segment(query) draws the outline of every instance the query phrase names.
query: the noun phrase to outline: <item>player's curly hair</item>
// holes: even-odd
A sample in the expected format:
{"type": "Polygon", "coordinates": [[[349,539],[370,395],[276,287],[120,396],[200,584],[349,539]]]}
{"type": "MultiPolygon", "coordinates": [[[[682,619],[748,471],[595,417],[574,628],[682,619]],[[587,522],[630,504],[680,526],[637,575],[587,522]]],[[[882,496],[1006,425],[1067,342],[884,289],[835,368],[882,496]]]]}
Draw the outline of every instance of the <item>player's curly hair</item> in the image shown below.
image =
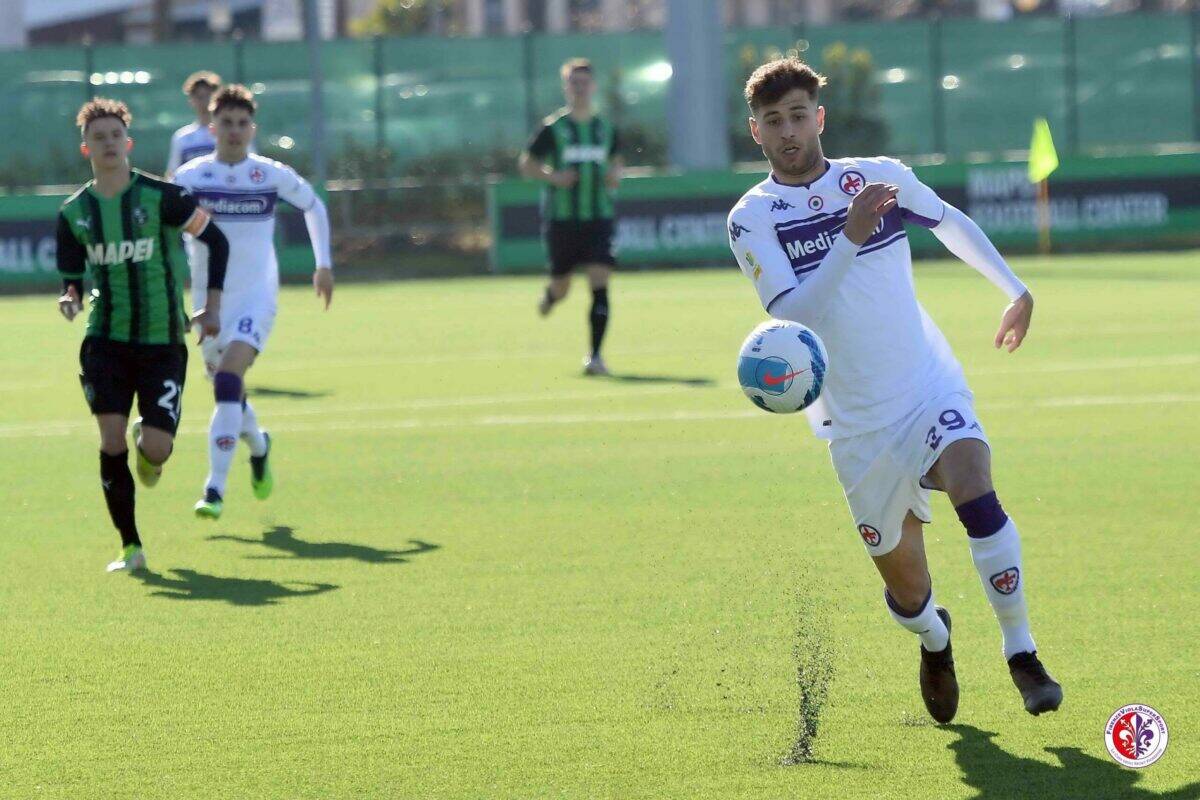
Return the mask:
{"type": "Polygon", "coordinates": [[[81,106],[76,117],[76,125],[80,128],[81,134],[85,133],[88,125],[95,120],[108,117],[120,120],[127,130],[131,126],[132,116],[128,107],[124,102],[102,97],[94,97],[81,106]]]}
{"type": "Polygon", "coordinates": [[[775,60],[761,65],[749,76],[744,89],[744,98],[752,110],[777,102],[788,92],[795,88],[803,89],[815,100],[818,96],[820,88],[826,84],[826,78],[798,58],[790,57],[775,60]]]}
{"type": "Polygon", "coordinates": [[[257,105],[252,92],[246,86],[239,84],[230,84],[222,87],[215,93],[210,103],[210,111],[214,116],[227,108],[244,108],[253,117],[257,110],[257,105]]]}
{"type": "Polygon", "coordinates": [[[185,95],[191,95],[194,90],[200,87],[207,87],[213,90],[219,89],[221,85],[221,77],[216,73],[211,71],[204,70],[191,73],[183,83],[182,90],[185,95]]]}

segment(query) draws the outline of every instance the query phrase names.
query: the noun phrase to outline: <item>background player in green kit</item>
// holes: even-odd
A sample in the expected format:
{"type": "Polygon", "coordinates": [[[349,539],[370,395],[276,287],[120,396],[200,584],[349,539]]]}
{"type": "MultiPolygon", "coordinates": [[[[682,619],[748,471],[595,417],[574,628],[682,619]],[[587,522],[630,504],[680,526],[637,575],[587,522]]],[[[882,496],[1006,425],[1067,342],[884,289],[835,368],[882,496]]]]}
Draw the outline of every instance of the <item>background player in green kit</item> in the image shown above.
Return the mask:
{"type": "Polygon", "coordinates": [[[107,567],[109,571],[145,569],[146,562],[135,522],[133,479],[128,467],[128,448],[125,440],[130,410],[136,393],[140,418],[133,423],[138,475],[144,486],[155,486],[172,449],[180,414],[187,359],[185,336],[188,323],[177,270],[185,266],[180,243],[180,230],[192,234],[209,246],[211,255],[206,306],[192,317],[204,337],[219,333],[219,305],[228,255],[228,241],[191,196],[180,187],[130,168],[129,109],[121,102],[96,97],[81,108],[76,119],[82,133],[81,153],[91,162],[94,178],[65,201],[58,216],[57,265],[65,283],[58,307],[69,322],[82,310],[84,275],[92,282],[91,308],[80,354],[82,391],[99,426],[101,442],[100,463],[101,481],[110,515],[123,540],[121,556],[107,567]]]}
{"type": "Polygon", "coordinates": [[[623,165],[616,128],[606,119],[593,111],[592,100],[595,88],[592,66],[586,59],[571,59],[562,66],[561,74],[567,106],[547,119],[520,157],[519,168],[525,178],[546,182],[542,210],[551,276],[538,310],[544,316],[567,294],[573,269],[580,265],[586,270],[593,298],[589,316],[591,332],[591,352],[584,362],[586,375],[608,375],[600,350],[609,317],[608,284],[613,267],[614,197],[623,165]]]}

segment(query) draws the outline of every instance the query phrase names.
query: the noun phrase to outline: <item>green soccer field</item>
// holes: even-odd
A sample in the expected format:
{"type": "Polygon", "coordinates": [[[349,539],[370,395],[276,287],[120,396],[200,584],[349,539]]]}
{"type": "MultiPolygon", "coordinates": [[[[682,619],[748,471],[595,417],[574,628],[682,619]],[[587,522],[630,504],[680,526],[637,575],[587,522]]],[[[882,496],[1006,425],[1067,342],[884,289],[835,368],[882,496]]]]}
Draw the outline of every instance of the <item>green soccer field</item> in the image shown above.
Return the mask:
{"type": "Polygon", "coordinates": [[[1200,591],[1196,585],[1200,425],[1200,257],[1197,253],[1016,260],[1038,301],[1028,342],[1011,357],[989,346],[1004,298],[967,266],[922,263],[917,289],[964,363],[994,450],[998,495],[1021,529],[1034,635],[1067,696],[1061,712],[1033,719],[1024,712],[999,651],[1000,638],[953,510],[939,494],[927,540],[937,595],[952,611],[962,705],[952,726],[929,723],[916,689],[917,641],[887,617],[878,580],[853,528],[825,451],[801,418],[764,415],[740,395],[733,369],[740,340],[761,317],[752,288],[735,270],[618,275],[607,355],[614,379],[581,378],[587,296],[582,286],[546,321],[535,315],[540,279],[498,278],[339,287],[332,312],[322,313],[308,288],[286,289],[270,347],[248,380],[260,418],[275,440],[276,495],[256,502],[241,448],[220,522],[207,524],[191,516],[205,473],[211,396],[194,349],[177,450],[158,489],[138,491],[138,514],[151,572],[138,577],[103,572],[119,548],[98,488],[97,437],[76,380],[79,325],[64,324],[49,297],[0,299],[1,513],[0,796],[19,798],[990,798],[1200,798],[1200,591]],[[1170,727],[1170,747],[1159,763],[1139,772],[1116,766],[1102,744],[1109,713],[1133,701],[1157,707],[1170,727]],[[820,725],[812,763],[788,765],[803,701],[820,725]]]}

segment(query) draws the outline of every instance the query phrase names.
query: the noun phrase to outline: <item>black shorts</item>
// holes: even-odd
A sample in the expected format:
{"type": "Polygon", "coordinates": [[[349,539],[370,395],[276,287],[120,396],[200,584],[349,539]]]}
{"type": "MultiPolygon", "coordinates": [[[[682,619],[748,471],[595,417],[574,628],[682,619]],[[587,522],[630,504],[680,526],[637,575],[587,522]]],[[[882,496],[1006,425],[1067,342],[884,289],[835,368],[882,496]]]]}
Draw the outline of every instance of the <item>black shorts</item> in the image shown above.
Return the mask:
{"type": "Polygon", "coordinates": [[[80,352],[80,379],[85,398],[93,414],[118,414],[129,416],[135,393],[138,400],[138,410],[145,424],[174,434],[179,423],[182,395],[186,376],[187,350],[185,345],[150,345],[125,343],[90,337],[84,339],[80,352]]]}
{"type": "Polygon", "coordinates": [[[577,265],[596,264],[615,266],[616,262],[613,253],[614,224],[612,220],[598,220],[589,222],[552,221],[547,225],[545,237],[550,263],[550,271],[553,276],[568,275],[577,265]]]}

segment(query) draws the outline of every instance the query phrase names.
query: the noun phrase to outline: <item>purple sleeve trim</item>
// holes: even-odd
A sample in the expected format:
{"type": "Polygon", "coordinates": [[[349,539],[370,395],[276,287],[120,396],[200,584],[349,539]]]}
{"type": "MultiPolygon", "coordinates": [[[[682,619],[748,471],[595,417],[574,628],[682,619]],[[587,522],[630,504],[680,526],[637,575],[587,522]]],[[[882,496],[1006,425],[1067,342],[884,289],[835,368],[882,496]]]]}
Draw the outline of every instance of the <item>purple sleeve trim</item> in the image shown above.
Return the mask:
{"type": "Polygon", "coordinates": [[[771,306],[772,306],[783,297],[793,291],[794,287],[789,287],[775,296],[765,307],[769,314],[771,306]]]}
{"type": "MultiPolygon", "coordinates": [[[[903,221],[913,223],[931,229],[939,224],[943,220],[939,219],[935,220],[929,217],[924,216],[906,208],[901,208],[901,216],[903,221]]],[[[943,205],[943,219],[945,214],[945,209],[943,205]]]]}

